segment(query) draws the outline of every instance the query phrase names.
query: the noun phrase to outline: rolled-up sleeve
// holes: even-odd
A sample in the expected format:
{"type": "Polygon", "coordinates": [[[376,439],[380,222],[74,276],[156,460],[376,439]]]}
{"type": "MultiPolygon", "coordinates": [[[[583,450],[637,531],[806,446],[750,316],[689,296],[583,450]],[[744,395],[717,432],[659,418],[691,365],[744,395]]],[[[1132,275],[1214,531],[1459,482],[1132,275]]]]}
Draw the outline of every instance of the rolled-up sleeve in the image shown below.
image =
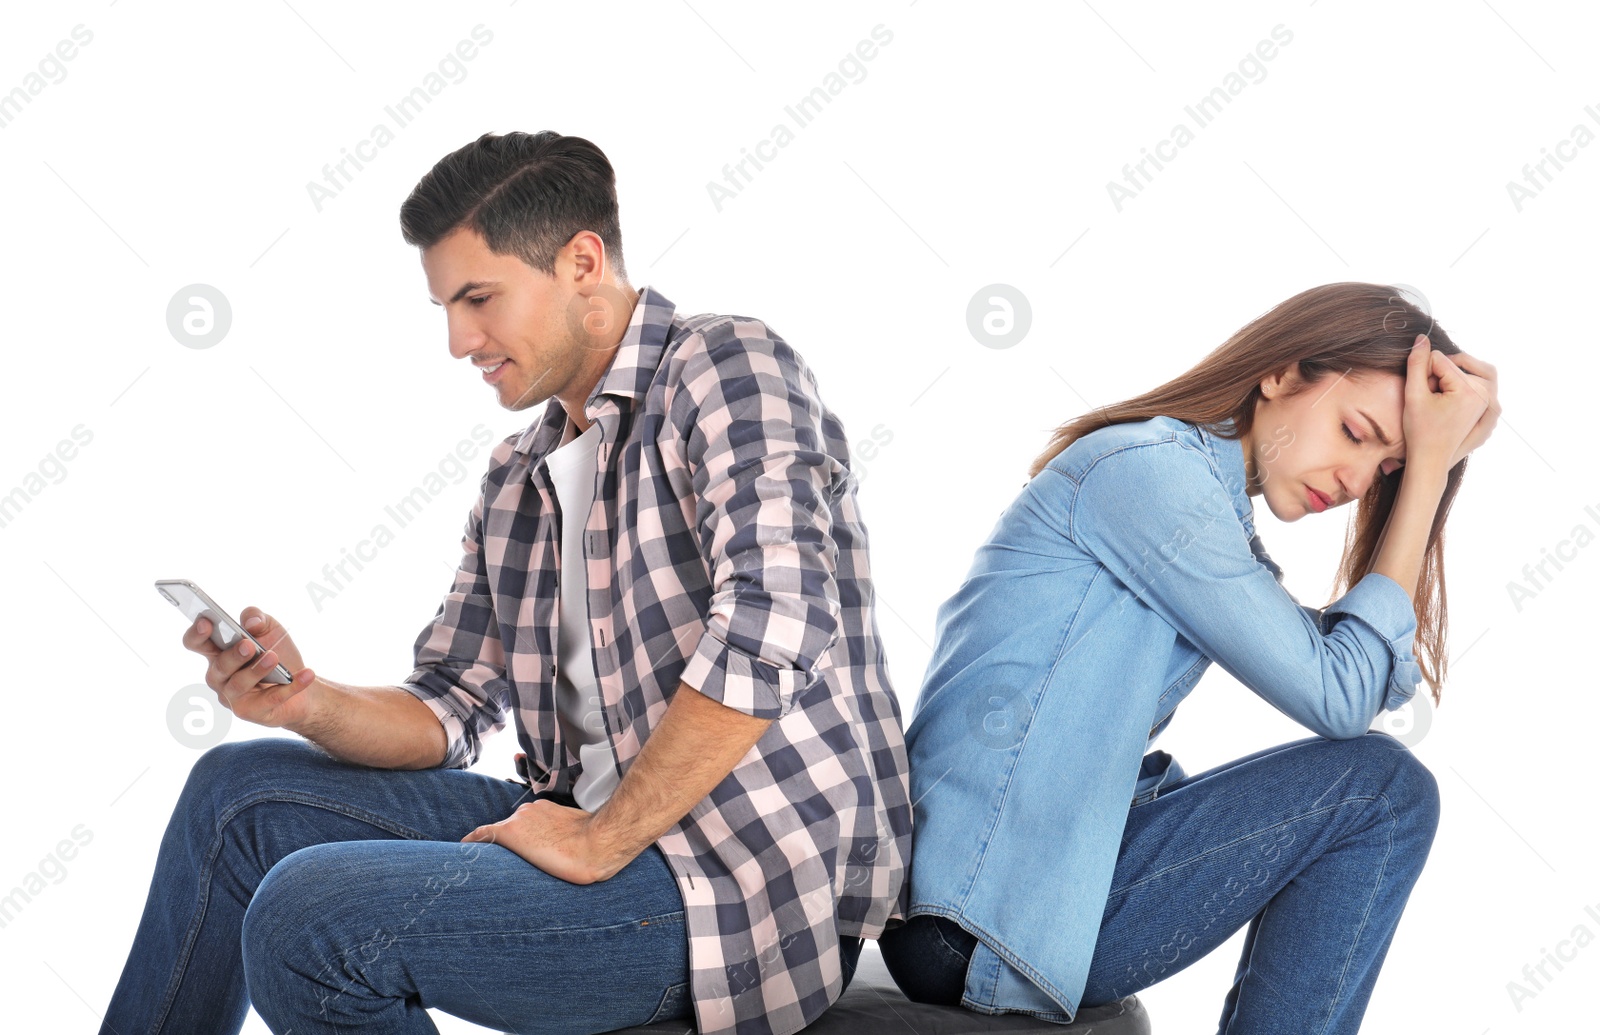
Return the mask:
{"type": "MultiPolygon", "coordinates": [[[[1412,697],[1421,675],[1412,652],[1416,621],[1409,596],[1394,580],[1373,571],[1322,612],[1297,603],[1258,555],[1233,509],[1230,496],[1201,453],[1174,441],[1126,446],[1094,461],[1081,476],[1068,517],[1068,534],[1076,543],[1201,651],[1274,707],[1323,737],[1346,740],[1364,734],[1380,710],[1398,708],[1412,697]]],[[[1065,472],[1049,466],[1041,474],[1067,478],[1065,472]]]]}
{"type": "Polygon", "coordinates": [[[779,718],[792,708],[796,699],[821,678],[820,665],[839,634],[840,608],[836,578],[838,548],[832,534],[834,493],[844,485],[846,467],[826,449],[823,408],[811,372],[793,350],[757,322],[735,318],[702,330],[704,346],[687,357],[681,384],[668,415],[691,480],[697,536],[712,588],[705,628],[679,679],[719,703],[759,718],[779,718]]]}
{"type": "Polygon", "coordinates": [[[468,768],[478,760],[483,739],[504,728],[508,687],[505,658],[490,594],[483,551],[484,488],[489,480],[486,474],[465,527],[462,545],[463,555],[452,584],[433,619],[422,629],[414,644],[414,670],[400,686],[420,699],[438,718],[447,736],[447,750],[441,768],[468,768]]]}

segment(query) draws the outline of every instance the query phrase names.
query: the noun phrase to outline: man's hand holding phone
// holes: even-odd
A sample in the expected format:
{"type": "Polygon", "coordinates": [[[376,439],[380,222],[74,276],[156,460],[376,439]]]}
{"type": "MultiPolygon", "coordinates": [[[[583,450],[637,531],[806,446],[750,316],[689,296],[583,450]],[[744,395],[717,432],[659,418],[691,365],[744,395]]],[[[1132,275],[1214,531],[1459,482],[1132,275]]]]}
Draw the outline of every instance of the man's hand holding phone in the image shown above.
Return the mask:
{"type": "Polygon", "coordinates": [[[247,637],[227,649],[220,648],[211,640],[212,624],[204,615],[196,620],[183,635],[183,647],[210,659],[205,679],[223,706],[240,718],[265,726],[295,729],[309,717],[313,696],[305,692],[315,681],[315,674],[303,665],[301,654],[283,626],[253,605],[240,612],[239,619],[247,631],[267,649],[254,661],[255,647],[247,637]],[[268,682],[263,679],[280,661],[294,676],[288,684],[268,682]]]}

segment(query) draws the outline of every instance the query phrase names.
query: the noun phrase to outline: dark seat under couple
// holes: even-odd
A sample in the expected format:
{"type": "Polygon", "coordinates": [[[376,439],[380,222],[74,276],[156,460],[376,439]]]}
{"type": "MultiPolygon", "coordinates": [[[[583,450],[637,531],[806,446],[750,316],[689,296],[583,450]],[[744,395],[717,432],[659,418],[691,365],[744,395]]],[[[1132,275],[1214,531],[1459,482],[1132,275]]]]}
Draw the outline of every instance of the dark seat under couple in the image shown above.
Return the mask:
{"type": "MultiPolygon", "coordinates": [[[[804,1029],[805,1035],[882,1035],[897,1032],[913,1032],[917,1035],[983,1035],[990,1032],[1033,1033],[1086,1033],[1092,1030],[1097,1035],[1149,1035],[1151,1028],[1147,1013],[1136,997],[1131,996],[1116,1003],[1081,1009],[1073,1023],[1067,1026],[1018,1014],[986,1015],[957,1006],[926,1005],[913,1002],[901,993],[891,977],[875,941],[864,941],[856,969],[847,991],[816,1022],[804,1029]]],[[[651,1033],[683,1035],[695,1029],[689,1019],[626,1028],[611,1034],[651,1033]]]]}

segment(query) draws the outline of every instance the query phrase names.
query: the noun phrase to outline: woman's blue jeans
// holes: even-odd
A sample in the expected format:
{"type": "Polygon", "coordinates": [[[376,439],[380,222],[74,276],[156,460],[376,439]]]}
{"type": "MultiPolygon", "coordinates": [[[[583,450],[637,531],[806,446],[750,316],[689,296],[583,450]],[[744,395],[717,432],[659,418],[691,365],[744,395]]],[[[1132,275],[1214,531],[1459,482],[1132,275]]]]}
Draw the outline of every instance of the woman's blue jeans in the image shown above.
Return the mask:
{"type": "MultiPolygon", "coordinates": [[[[551,876],[500,845],[459,842],[473,828],[507,818],[530,794],[526,785],[463,770],[387,770],[342,763],[300,739],[272,738],[220,744],[197,759],[164,835],[145,909],[127,962],[107,1011],[101,1035],[238,1033],[252,1004],[273,1032],[434,1033],[428,1006],[498,1031],[585,1034],[693,1015],[682,897],[666,860],[653,844],[608,881],[579,886],[551,876]]],[[[853,974],[860,940],[844,938],[846,982],[853,974]]]]}
{"type": "MultiPolygon", "coordinates": [[[[1081,1006],[1099,1005],[1133,994],[1188,966],[1249,925],[1234,982],[1225,998],[1218,1031],[1226,1035],[1296,1032],[1305,1035],[1352,1035],[1357,1031],[1402,911],[1430,851],[1440,814],[1437,783],[1426,767],[1398,740],[1382,732],[1340,741],[1314,737],[1270,748],[1185,779],[1130,808],[1081,1006]]],[[[884,960],[897,984],[915,1002],[959,1004],[975,937],[948,918],[922,914],[879,938],[884,960]]],[[[913,874],[916,854],[939,850],[913,837],[913,874]]],[[[1050,922],[1042,901],[1039,922],[1050,922]]]]}

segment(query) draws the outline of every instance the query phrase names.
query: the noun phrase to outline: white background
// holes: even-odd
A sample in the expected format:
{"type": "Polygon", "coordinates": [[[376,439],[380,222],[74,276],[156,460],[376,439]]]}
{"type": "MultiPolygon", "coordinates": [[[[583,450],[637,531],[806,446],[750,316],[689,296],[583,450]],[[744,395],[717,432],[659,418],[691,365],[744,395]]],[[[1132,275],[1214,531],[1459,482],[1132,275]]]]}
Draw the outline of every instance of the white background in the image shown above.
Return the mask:
{"type": "MultiPolygon", "coordinates": [[[[486,451],[347,585],[318,605],[310,589],[452,451],[480,423],[499,440],[539,414],[502,411],[476,372],[447,356],[444,321],[398,228],[397,207],[434,161],[486,131],[555,129],[599,143],[618,170],[626,266],[687,311],[762,317],[804,355],[854,442],[891,434],[861,476],[883,636],[907,721],[931,647],[935,615],[1058,422],[1165,382],[1278,301],[1320,282],[1359,280],[1415,285],[1460,346],[1498,365],[1504,417],[1476,455],[1448,527],[1450,672],[1443,703],[1415,747],[1443,788],[1443,824],[1376,986],[1366,1031],[1569,1032],[1593,1023],[1600,919],[1585,735],[1596,716],[1593,647],[1600,499],[1592,448],[1595,193],[1600,147],[1586,146],[1519,208],[1506,186],[1582,127],[1600,133],[1594,15],[1580,4],[1288,2],[1217,5],[865,3],[764,7],[714,0],[652,4],[121,3],[10,9],[0,41],[0,92],[20,86],[79,24],[94,38],[0,130],[6,318],[0,496],[22,489],[0,530],[10,694],[0,894],[46,869],[55,876],[0,929],[0,1003],[36,1030],[93,1030],[123,967],[167,816],[198,753],[169,732],[168,703],[205,670],[179,643],[183,620],[150,587],[157,577],[193,578],[231,609],[257,604],[285,621],[316,671],[347,683],[390,684],[410,674],[412,644],[448,586],[486,451]],[[759,142],[879,24],[893,36],[848,86],[719,212],[706,187],[759,142]],[[1293,36],[1252,82],[1119,212],[1106,190],[1281,25],[1293,36]],[[319,212],[307,192],[481,23],[494,37],[451,83],[319,212]],[[1015,285],[1031,301],[1032,327],[1014,348],[986,349],[967,330],[968,300],[992,283],[1015,285]],[[232,328],[214,348],[190,349],[167,330],[168,301],[195,282],[216,287],[232,304],[232,328]],[[1519,609],[1507,588],[1581,527],[1585,544],[1519,609]],[[1519,1009],[1507,988],[1582,926],[1584,944],[1519,1009]],[[44,460],[81,423],[93,439],[59,470],[44,460]],[[91,839],[60,867],[44,862],[79,824],[91,839]]],[[[1214,666],[1160,742],[1192,772],[1306,734],[1214,666]]],[[[1257,501],[1262,537],[1303,603],[1326,603],[1349,510],[1282,525],[1257,501]]],[[[1242,938],[1143,993],[1159,1032],[1212,1031],[1242,938]]],[[[509,775],[514,734],[489,742],[480,769],[509,775]]],[[[282,734],[235,721],[227,739],[282,734]]],[[[481,1030],[437,1014],[443,1032],[481,1030]]]]}

